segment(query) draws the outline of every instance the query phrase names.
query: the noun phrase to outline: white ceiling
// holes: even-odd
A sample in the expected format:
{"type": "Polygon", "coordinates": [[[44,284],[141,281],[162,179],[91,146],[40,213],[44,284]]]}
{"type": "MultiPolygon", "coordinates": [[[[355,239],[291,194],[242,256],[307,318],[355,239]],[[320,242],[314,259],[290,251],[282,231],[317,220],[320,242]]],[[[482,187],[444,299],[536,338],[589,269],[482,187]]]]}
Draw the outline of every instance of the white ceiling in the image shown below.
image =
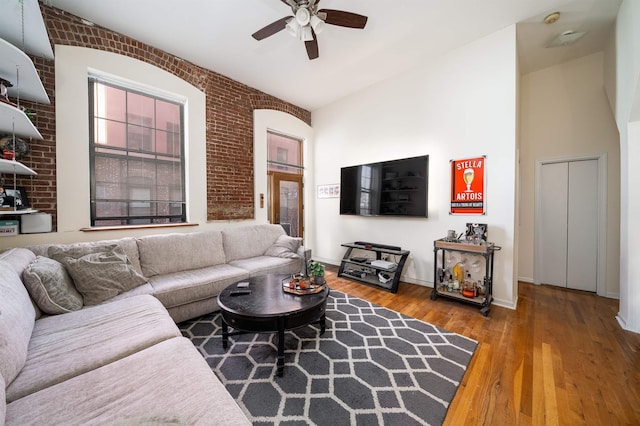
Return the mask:
{"type": "Polygon", "coordinates": [[[44,4],[64,10],[99,25],[124,34],[306,109],[314,110],[354,92],[398,74],[412,66],[428,64],[443,53],[513,24],[517,24],[520,69],[523,74],[603,49],[615,19],[621,0],[321,0],[320,8],[343,10],[369,16],[367,27],[362,30],[326,25],[324,31],[318,35],[319,59],[308,61],[304,44],[283,31],[261,41],[254,40],[250,35],[267,24],[292,13],[288,5],[279,0],[82,0],[43,0],[44,4]],[[568,29],[589,32],[574,45],[554,48],[544,47],[557,35],[568,29]],[[561,12],[560,20],[550,26],[542,22],[546,15],[556,11],[561,12]]]}

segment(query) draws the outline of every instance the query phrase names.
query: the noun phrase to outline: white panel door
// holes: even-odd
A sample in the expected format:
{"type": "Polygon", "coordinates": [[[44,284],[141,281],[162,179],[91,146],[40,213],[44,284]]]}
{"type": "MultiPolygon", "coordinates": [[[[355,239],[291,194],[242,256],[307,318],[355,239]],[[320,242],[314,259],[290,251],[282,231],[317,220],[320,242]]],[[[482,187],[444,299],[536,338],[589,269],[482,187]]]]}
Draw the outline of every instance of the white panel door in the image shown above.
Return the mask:
{"type": "Polygon", "coordinates": [[[543,164],[541,168],[540,184],[540,192],[541,196],[540,205],[541,230],[538,236],[541,244],[540,279],[541,283],[565,287],[567,282],[567,221],[568,162],[543,164]]]}
{"type": "Polygon", "coordinates": [[[597,160],[586,160],[569,162],[568,204],[567,263],[567,288],[596,292],[597,286],[598,244],[598,164],[597,160]]]}

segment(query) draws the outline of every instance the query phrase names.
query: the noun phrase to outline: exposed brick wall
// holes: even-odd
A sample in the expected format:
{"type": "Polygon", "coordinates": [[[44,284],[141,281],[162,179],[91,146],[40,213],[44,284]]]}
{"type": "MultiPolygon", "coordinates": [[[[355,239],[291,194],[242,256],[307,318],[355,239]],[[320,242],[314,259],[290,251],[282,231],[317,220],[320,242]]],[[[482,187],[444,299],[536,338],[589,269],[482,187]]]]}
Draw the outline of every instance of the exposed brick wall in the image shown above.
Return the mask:
{"type": "MultiPolygon", "coordinates": [[[[266,108],[286,112],[311,125],[310,112],[206,69],[195,65],[148,45],[101,27],[86,25],[77,17],[57,9],[40,4],[52,46],[56,44],[91,48],[128,56],[146,62],[175,75],[206,93],[207,216],[209,220],[248,219],[254,218],[253,129],[253,110],[266,108]]],[[[31,152],[23,162],[38,172],[38,177],[31,179],[19,179],[18,184],[27,186],[32,205],[39,210],[52,214],[56,224],[55,121],[55,71],[53,62],[39,58],[32,58],[52,103],[48,105],[23,104],[37,112],[36,124],[45,140],[31,142],[31,152]]]]}

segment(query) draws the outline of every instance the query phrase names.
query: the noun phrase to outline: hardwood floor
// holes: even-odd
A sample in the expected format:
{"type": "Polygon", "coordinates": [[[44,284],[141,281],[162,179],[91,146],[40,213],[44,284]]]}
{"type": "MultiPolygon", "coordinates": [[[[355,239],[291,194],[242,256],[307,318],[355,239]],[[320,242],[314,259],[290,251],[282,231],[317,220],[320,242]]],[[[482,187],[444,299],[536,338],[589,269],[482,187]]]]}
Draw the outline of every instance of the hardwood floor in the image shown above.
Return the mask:
{"type": "Polygon", "coordinates": [[[440,298],[433,302],[429,297],[432,288],[402,283],[396,295],[372,286],[336,277],[337,268],[328,265],[326,275],[331,288],[369,301],[477,340],[479,344],[459,389],[449,409],[444,425],[581,425],[640,425],[640,335],[622,330],[615,319],[619,301],[600,297],[587,293],[525,283],[520,283],[518,309],[514,310],[493,306],[488,317],[483,317],[477,307],[440,298]]]}

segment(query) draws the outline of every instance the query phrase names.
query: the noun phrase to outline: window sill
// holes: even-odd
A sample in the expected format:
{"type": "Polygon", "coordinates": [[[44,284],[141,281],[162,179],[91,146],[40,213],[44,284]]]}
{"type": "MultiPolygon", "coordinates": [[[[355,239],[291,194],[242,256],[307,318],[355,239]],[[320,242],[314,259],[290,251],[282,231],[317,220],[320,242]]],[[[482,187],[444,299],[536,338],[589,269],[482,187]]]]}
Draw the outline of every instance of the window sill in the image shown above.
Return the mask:
{"type": "Polygon", "coordinates": [[[138,229],[161,228],[181,227],[185,227],[200,226],[196,223],[173,223],[169,224],[158,224],[136,225],[111,226],[97,227],[93,227],[81,228],[80,231],[85,232],[91,232],[110,231],[117,230],[138,229]]]}

